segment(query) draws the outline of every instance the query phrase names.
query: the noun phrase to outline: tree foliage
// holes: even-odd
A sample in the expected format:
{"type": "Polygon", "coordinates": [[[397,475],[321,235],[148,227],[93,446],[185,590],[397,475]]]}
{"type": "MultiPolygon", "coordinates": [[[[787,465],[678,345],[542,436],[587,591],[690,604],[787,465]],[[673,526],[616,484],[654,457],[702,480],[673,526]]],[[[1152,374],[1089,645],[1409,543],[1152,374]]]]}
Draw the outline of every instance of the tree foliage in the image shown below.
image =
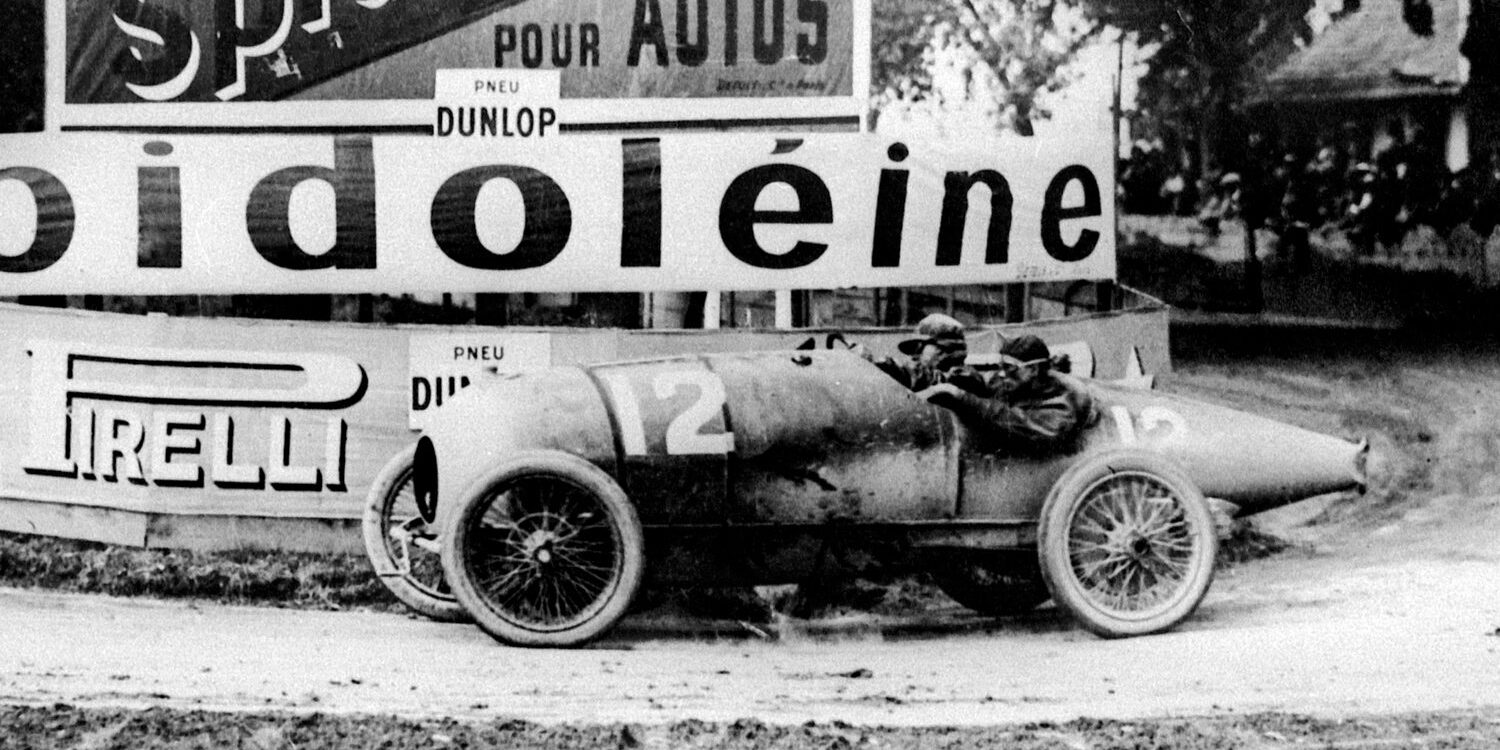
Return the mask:
{"type": "Polygon", "coordinates": [[[1063,0],[874,0],[872,29],[874,105],[877,112],[895,105],[917,103],[940,107],[960,100],[991,103],[996,126],[1030,134],[1032,118],[1046,114],[1040,109],[1042,95],[1060,86],[1066,79],[1066,65],[1096,29],[1077,12],[1077,6],[1063,0]],[[941,73],[949,74],[946,83],[937,79],[941,73]]]}
{"type": "Polygon", "coordinates": [[[1090,12],[1097,21],[1122,29],[1141,45],[1155,48],[1148,73],[1140,82],[1141,117],[1159,129],[1174,131],[1186,141],[1195,141],[1207,159],[1223,159],[1238,140],[1237,130],[1257,80],[1294,50],[1298,39],[1306,40],[1311,34],[1307,19],[1315,0],[1090,0],[1090,12]]]}
{"type": "Polygon", "coordinates": [[[1047,94],[1069,80],[1068,61],[1104,28],[1118,28],[1143,48],[1155,50],[1140,85],[1141,116],[1163,129],[1181,131],[1212,153],[1220,151],[1256,79],[1293,50],[1296,38],[1308,35],[1307,17],[1316,0],[875,0],[873,29],[875,104],[877,110],[899,102],[942,102],[944,96],[933,74],[957,58],[963,77],[962,94],[976,100],[992,96],[998,125],[1026,132],[1047,94]]]}

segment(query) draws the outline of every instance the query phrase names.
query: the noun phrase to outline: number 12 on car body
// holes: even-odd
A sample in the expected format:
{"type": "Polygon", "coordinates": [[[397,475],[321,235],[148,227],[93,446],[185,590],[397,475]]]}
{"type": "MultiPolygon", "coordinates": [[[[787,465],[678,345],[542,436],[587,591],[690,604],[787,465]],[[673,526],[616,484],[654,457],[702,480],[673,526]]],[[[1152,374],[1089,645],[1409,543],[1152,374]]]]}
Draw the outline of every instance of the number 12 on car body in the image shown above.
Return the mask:
{"type": "Polygon", "coordinates": [[[1159,406],[1148,406],[1140,410],[1138,427],[1127,408],[1123,406],[1114,406],[1109,410],[1114,421],[1120,443],[1124,445],[1137,445],[1144,441],[1156,443],[1185,440],[1188,435],[1188,426],[1184,417],[1171,409],[1159,406]]]}
{"type": "Polygon", "coordinates": [[[665,427],[663,443],[668,455],[726,454],[734,450],[734,434],[728,431],[704,432],[705,428],[712,429],[715,417],[722,414],[726,401],[725,385],[717,374],[707,370],[661,370],[650,375],[650,392],[642,396],[625,371],[604,371],[598,373],[613,400],[625,455],[649,455],[645,415],[650,415],[652,424],[659,424],[660,420],[656,413],[683,391],[696,395],[687,405],[670,418],[665,427]]]}

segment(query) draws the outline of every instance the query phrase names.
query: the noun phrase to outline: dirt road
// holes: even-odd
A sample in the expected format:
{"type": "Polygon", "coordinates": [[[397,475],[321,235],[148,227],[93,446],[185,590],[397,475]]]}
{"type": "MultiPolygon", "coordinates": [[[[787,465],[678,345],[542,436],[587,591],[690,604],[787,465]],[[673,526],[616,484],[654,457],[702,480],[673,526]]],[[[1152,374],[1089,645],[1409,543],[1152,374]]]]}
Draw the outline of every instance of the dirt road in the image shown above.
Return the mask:
{"type": "MultiPolygon", "coordinates": [[[[931,615],[950,632],[899,638],[865,634],[844,639],[655,637],[629,630],[598,647],[579,651],[527,651],[500,647],[472,626],[437,624],[390,613],[316,612],[110,599],[9,590],[0,591],[0,627],[8,646],[0,652],[0,701],[394,713],[413,716],[516,717],[546,722],[667,722],[681,719],[728,720],[752,715],[770,723],[841,720],[856,724],[917,725],[993,724],[1090,716],[1121,718],[1278,710],[1337,715],[1500,705],[1500,557],[1476,544],[1444,545],[1444,555],[1390,560],[1380,547],[1409,549],[1424,542],[1421,522],[1389,530],[1386,544],[1346,542],[1318,553],[1298,553],[1239,567],[1220,577],[1201,611],[1176,633],[1122,641],[1100,641],[1049,610],[978,633],[958,610],[931,615]]],[[[1464,501],[1500,521],[1500,498],[1464,501]]]]}

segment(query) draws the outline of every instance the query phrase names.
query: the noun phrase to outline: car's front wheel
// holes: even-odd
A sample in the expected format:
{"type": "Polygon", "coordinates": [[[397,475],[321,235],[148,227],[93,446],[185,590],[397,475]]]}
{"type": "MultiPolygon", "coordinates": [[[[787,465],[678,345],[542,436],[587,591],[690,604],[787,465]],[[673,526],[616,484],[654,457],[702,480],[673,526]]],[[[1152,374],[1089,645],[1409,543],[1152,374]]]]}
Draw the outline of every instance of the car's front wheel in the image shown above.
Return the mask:
{"type": "Polygon", "coordinates": [[[367,495],[362,521],[363,540],[367,556],[381,582],[404,604],[416,612],[435,620],[450,622],[465,621],[469,617],[451,591],[442,571],[436,532],[417,500],[413,481],[415,445],[405,449],[389,460],[373,483],[367,495]]]}
{"type": "Polygon", "coordinates": [[[1043,506],[1039,529],[1039,553],[1042,571],[1056,603],[1092,632],[1105,637],[1123,637],[1155,633],[1172,628],[1194,611],[1212,583],[1218,539],[1210,508],[1201,493],[1177,467],[1158,455],[1137,449],[1120,449],[1084,458],[1057,481],[1043,506]]]}
{"type": "Polygon", "coordinates": [[[527,451],[506,459],[472,484],[445,519],[441,560],[455,594],[481,628],[503,643],[520,646],[561,647],[579,645],[608,631],[624,613],[640,584],[644,566],[643,531],[632,503],[609,474],[579,457],[558,451],[527,451]]]}

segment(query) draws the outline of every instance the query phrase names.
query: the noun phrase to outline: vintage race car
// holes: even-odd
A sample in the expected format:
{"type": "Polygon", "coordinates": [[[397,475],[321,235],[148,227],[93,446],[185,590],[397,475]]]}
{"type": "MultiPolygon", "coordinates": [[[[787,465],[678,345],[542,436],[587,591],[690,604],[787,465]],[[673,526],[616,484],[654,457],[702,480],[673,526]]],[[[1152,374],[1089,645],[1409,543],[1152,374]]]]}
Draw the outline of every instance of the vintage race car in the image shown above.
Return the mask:
{"type": "Polygon", "coordinates": [[[713,354],[568,367],[495,377],[455,395],[412,449],[393,459],[371,493],[365,522],[367,550],[378,573],[405,602],[434,618],[471,619],[500,642],[526,646],[570,646],[600,636],[622,617],[648,572],[655,580],[706,583],[780,583],[804,580],[835,554],[863,548],[910,555],[959,603],[993,615],[1025,611],[1051,598],[1087,629],[1110,638],[1170,629],[1195,610],[1213,579],[1217,542],[1214,516],[1205,497],[1222,498],[1246,515],[1319,494],[1362,487],[1366,446],[1225,408],[1086,378],[1075,381],[1093,395],[1096,411],[1074,450],[1064,455],[1024,455],[1005,451],[947,410],[927,403],[865,359],[836,349],[713,354]]]}

